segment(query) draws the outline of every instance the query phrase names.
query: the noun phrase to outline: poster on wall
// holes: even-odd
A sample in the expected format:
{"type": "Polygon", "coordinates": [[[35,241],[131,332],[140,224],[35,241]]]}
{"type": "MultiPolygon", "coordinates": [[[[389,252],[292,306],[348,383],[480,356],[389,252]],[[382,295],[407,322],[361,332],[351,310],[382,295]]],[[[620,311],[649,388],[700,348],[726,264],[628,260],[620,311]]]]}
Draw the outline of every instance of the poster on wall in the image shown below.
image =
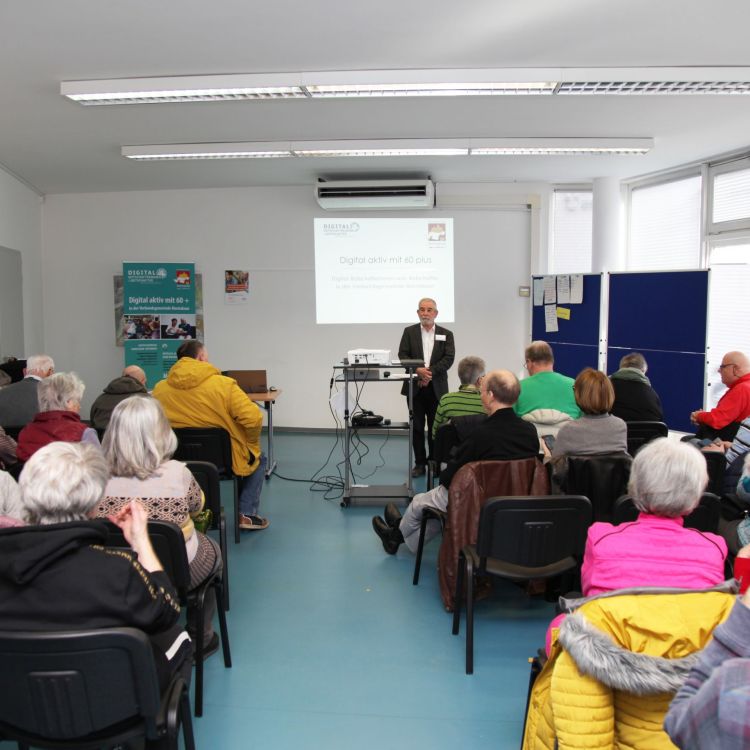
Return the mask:
{"type": "Polygon", "coordinates": [[[225,270],[224,293],[224,300],[225,304],[246,304],[249,299],[249,272],[238,270],[225,270]]]}
{"type": "Polygon", "coordinates": [[[176,351],[185,340],[196,338],[197,333],[196,316],[196,288],[194,263],[171,263],[125,262],[123,266],[123,301],[120,327],[125,350],[125,365],[138,365],[145,371],[149,390],[166,375],[169,369],[176,360],[176,351]]]}

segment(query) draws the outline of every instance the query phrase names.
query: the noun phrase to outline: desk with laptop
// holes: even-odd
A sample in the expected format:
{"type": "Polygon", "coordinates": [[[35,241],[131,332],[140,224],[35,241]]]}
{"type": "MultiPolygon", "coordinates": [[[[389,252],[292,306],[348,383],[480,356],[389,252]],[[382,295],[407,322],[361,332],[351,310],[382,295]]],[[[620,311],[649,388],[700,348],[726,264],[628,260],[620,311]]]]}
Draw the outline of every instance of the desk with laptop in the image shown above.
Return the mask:
{"type": "Polygon", "coordinates": [[[235,380],[240,388],[246,393],[251,400],[263,404],[268,414],[267,445],[267,463],[265,478],[269,479],[275,470],[277,463],[274,458],[273,447],[273,417],[272,406],[282,391],[273,386],[269,388],[267,381],[267,372],[263,370],[229,370],[221,373],[235,380]]]}

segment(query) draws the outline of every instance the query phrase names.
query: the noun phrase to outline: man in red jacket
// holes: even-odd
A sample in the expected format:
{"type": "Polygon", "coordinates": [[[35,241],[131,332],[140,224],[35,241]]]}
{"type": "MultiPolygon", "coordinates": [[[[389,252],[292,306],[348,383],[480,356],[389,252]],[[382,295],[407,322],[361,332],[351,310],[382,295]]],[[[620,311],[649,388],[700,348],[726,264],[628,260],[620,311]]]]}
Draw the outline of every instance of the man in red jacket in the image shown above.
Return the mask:
{"type": "Polygon", "coordinates": [[[717,437],[723,440],[732,441],[739,427],[740,422],[750,415],[750,361],[743,352],[733,351],[725,354],[718,368],[722,382],[729,388],[712,411],[693,411],[690,416],[691,421],[698,426],[697,437],[713,439],[717,437]]]}

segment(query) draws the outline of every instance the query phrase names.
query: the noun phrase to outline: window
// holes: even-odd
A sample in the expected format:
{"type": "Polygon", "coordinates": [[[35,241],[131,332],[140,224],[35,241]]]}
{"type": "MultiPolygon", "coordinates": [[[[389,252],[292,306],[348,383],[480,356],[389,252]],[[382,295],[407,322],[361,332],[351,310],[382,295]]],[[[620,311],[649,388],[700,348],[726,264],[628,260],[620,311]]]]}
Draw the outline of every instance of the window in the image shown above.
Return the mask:
{"type": "Polygon", "coordinates": [[[630,238],[627,264],[628,270],[674,270],[699,268],[701,263],[701,176],[698,175],[655,185],[633,188],[631,192],[630,209],[630,238]]]}
{"type": "Polygon", "coordinates": [[[550,246],[550,272],[555,274],[584,273],[590,272],[592,267],[592,191],[570,191],[556,190],[553,195],[552,214],[552,232],[550,246]]]}
{"type": "Polygon", "coordinates": [[[711,188],[709,223],[709,232],[712,233],[750,229],[750,159],[746,158],[714,166],[709,169],[710,184],[711,188]]]}

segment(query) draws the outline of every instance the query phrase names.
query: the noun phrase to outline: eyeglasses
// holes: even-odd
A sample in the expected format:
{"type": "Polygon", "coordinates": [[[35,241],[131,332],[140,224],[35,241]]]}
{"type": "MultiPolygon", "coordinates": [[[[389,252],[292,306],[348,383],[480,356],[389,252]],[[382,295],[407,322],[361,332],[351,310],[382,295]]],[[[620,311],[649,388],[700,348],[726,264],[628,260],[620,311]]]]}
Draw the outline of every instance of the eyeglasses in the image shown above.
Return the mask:
{"type": "Polygon", "coordinates": [[[718,370],[720,371],[727,367],[734,366],[736,366],[735,363],[727,363],[725,364],[721,364],[718,366],[718,370]]]}

